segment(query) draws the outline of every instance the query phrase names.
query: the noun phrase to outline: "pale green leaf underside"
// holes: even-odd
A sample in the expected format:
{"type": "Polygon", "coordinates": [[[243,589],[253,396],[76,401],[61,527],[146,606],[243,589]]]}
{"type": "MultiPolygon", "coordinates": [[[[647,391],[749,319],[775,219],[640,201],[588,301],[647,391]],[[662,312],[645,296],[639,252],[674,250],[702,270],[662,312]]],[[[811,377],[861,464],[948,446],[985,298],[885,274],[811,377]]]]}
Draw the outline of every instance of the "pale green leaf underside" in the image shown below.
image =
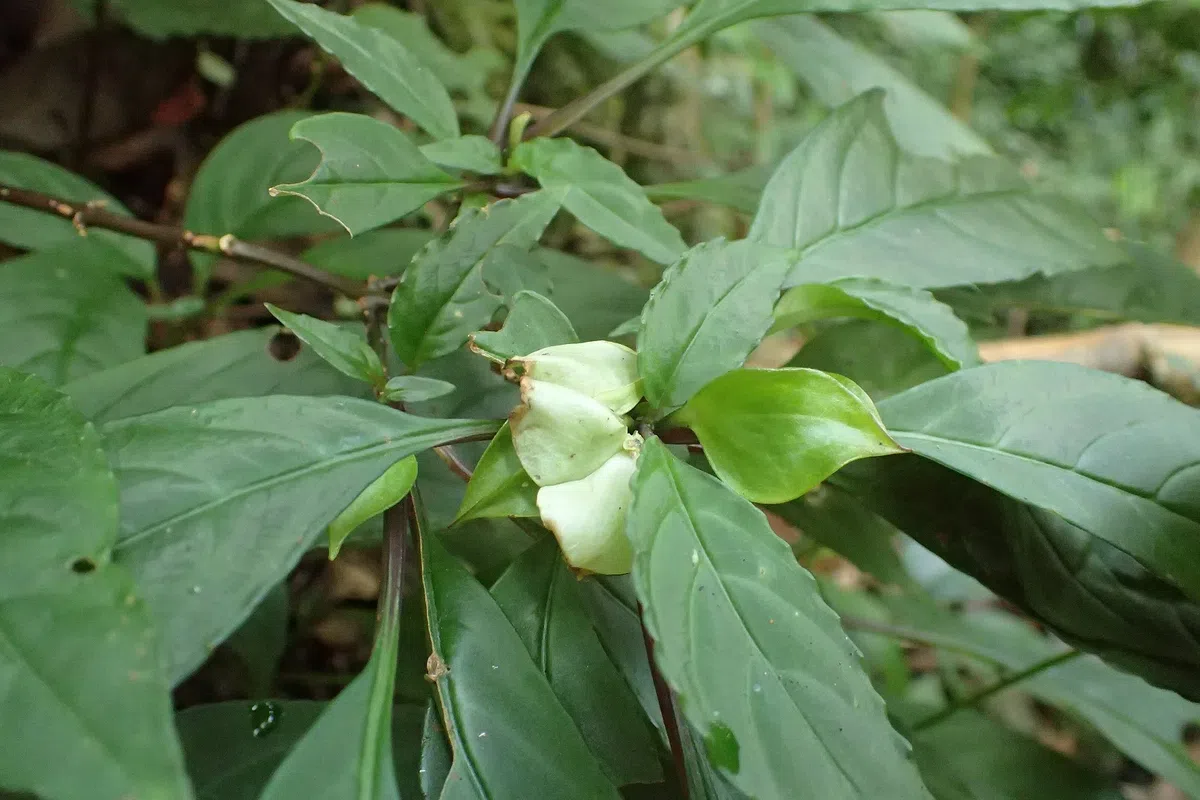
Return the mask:
{"type": "Polygon", "coordinates": [[[332,323],[302,314],[292,313],[268,303],[266,308],[303,342],[311,347],[316,354],[336,369],[349,377],[368,383],[377,388],[382,387],[386,377],[384,368],[378,356],[361,334],[332,323]]]}
{"type": "Polygon", "coordinates": [[[479,331],[471,336],[472,348],[489,358],[499,362],[515,357],[528,355],[545,347],[578,342],[578,337],[569,319],[546,297],[531,291],[521,291],[514,296],[512,306],[500,331],[479,331]]]}

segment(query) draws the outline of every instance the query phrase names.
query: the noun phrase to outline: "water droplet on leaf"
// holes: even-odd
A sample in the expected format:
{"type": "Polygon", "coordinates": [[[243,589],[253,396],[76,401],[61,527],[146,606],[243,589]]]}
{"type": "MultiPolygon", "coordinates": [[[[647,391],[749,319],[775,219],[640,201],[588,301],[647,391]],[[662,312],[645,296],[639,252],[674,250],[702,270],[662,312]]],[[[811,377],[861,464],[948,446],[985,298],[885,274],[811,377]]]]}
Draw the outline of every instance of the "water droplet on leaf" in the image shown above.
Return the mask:
{"type": "Polygon", "coordinates": [[[254,702],[250,707],[250,713],[252,728],[252,736],[257,737],[262,737],[268,734],[276,727],[282,714],[282,709],[275,703],[271,701],[254,702]]]}

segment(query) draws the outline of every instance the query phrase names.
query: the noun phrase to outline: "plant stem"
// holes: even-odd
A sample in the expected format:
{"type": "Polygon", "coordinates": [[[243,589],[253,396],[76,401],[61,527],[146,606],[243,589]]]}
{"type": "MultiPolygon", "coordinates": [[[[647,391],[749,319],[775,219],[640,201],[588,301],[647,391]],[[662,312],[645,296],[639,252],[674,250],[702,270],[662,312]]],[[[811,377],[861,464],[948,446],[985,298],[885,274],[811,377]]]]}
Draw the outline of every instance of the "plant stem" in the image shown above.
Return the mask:
{"type": "Polygon", "coordinates": [[[1071,649],[1045,659],[1000,680],[974,693],[958,699],[939,711],[919,721],[911,727],[914,732],[924,730],[946,720],[959,711],[973,707],[990,697],[1038,674],[1082,655],[1082,651],[1071,649]]]}
{"type": "Polygon", "coordinates": [[[514,109],[525,79],[529,71],[528,66],[515,69],[510,79],[510,84],[489,132],[489,139],[503,150],[506,146],[508,128],[512,118],[514,109]]]}
{"type": "Polygon", "coordinates": [[[148,222],[109,211],[96,202],[80,204],[13,186],[0,184],[0,201],[70,220],[82,236],[91,228],[109,230],[153,242],[165,247],[178,247],[221,255],[275,269],[351,297],[357,297],[364,293],[361,285],[279,252],[242,241],[230,234],[219,236],[193,233],[181,227],[148,222]]]}
{"type": "Polygon", "coordinates": [[[411,516],[408,510],[412,503],[411,494],[385,511],[383,517],[384,545],[384,584],[381,592],[377,615],[378,630],[375,641],[387,641],[399,625],[402,607],[408,536],[411,516]]]}
{"type": "Polygon", "coordinates": [[[680,732],[671,691],[657,668],[654,657],[654,642],[644,624],[644,609],[639,601],[638,610],[642,625],[643,640],[656,693],[683,798],[687,800],[689,796],[689,787],[680,732]]]}

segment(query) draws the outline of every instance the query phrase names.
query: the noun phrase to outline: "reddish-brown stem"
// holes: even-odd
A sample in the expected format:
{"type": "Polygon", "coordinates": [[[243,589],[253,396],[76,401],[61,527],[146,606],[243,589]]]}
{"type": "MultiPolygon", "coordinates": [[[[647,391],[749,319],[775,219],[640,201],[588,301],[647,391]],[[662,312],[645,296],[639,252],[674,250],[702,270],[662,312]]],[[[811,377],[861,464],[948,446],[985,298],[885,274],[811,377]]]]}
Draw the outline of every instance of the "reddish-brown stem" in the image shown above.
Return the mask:
{"type": "Polygon", "coordinates": [[[644,624],[644,609],[639,601],[638,610],[642,621],[642,633],[657,698],[665,727],[673,761],[684,800],[689,797],[689,788],[682,744],[672,693],[658,669],[654,657],[654,642],[644,624]]]}

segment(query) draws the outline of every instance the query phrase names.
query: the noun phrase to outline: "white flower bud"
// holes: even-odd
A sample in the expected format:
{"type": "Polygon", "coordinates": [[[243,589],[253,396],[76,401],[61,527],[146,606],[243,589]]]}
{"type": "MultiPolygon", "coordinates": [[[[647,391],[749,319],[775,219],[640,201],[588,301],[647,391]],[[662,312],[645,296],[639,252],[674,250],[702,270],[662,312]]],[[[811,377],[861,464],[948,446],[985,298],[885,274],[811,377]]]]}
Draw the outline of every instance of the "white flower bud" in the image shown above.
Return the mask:
{"type": "Polygon", "coordinates": [[[524,377],[569,388],[586,395],[605,405],[619,415],[633,408],[641,398],[641,383],[638,373],[636,352],[616,342],[599,340],[587,342],[550,346],[523,357],[510,359],[506,365],[506,374],[516,378],[524,377]]]}
{"type": "Polygon", "coordinates": [[[515,451],[524,469],[538,486],[548,486],[577,480],[590,474],[622,448],[628,435],[625,421],[604,405],[588,396],[556,384],[523,378],[520,383],[522,402],[508,417],[515,451]]]}
{"type": "Polygon", "coordinates": [[[637,453],[623,450],[610,458],[596,470],[582,479],[541,488],[537,495],[537,503],[543,524],[556,536],[567,562],[575,569],[598,574],[621,574],[630,572],[634,553],[625,532],[626,513],[632,498],[630,482],[635,469],[637,453]]]}

